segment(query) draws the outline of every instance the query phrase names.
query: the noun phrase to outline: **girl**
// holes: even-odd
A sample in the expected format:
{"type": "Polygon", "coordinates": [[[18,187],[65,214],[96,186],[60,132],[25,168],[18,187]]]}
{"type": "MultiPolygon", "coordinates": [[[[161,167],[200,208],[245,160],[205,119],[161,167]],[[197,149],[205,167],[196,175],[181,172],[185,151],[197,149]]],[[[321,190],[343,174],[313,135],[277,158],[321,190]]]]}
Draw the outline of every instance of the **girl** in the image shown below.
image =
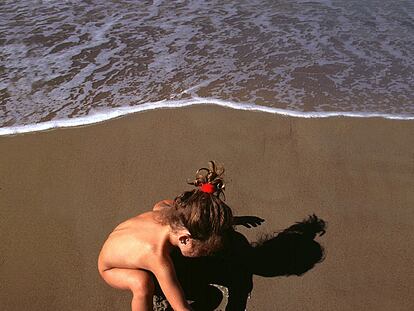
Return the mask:
{"type": "Polygon", "coordinates": [[[132,311],[152,310],[153,297],[155,286],[158,283],[165,296],[174,310],[191,310],[177,278],[170,254],[175,249],[179,249],[183,256],[190,257],[206,256],[220,249],[224,233],[232,228],[233,220],[232,210],[219,198],[225,187],[221,176],[225,170],[217,171],[215,163],[210,161],[210,169],[204,168],[197,171],[195,181],[190,183],[197,187],[193,190],[184,192],[172,201],[163,201],[155,205],[153,211],[144,213],[125,221],[116,227],[104,244],[98,259],[98,270],[103,279],[113,287],[132,291],[133,296],[131,304],[132,311]]]}

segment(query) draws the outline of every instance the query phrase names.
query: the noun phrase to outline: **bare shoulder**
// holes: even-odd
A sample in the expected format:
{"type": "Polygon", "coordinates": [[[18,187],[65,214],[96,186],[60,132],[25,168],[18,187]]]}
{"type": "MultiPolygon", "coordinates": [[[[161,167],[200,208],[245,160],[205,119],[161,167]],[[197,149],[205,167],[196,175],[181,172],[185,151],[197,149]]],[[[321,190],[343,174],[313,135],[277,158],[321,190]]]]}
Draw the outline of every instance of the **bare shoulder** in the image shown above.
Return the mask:
{"type": "Polygon", "coordinates": [[[174,202],[173,200],[163,200],[161,201],[156,203],[153,208],[153,211],[158,211],[163,210],[163,209],[172,207],[174,202]]]}

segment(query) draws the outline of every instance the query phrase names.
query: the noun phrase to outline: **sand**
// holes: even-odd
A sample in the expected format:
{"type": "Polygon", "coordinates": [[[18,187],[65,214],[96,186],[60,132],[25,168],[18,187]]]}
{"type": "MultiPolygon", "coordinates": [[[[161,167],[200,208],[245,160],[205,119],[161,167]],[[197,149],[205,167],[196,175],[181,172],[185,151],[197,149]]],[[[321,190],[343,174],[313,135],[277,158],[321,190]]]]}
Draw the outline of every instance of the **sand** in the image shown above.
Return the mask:
{"type": "Polygon", "coordinates": [[[411,310],[414,305],[414,233],[414,122],[379,119],[338,118],[318,119],[293,118],[256,112],[237,111],[213,106],[205,106],[171,110],[160,110],[141,113],[86,127],[54,130],[0,138],[0,231],[2,239],[0,246],[0,302],[3,310],[129,310],[130,294],[112,289],[101,280],[97,272],[96,259],[107,234],[121,221],[151,208],[158,200],[173,197],[189,187],[185,182],[193,176],[195,170],[213,159],[225,165],[227,172],[227,202],[237,215],[258,215],[267,221],[259,228],[239,230],[253,240],[262,233],[283,229],[313,213],[328,221],[328,232],[319,240],[326,250],[326,260],[301,277],[254,278],[254,288],[247,310],[411,310]]]}

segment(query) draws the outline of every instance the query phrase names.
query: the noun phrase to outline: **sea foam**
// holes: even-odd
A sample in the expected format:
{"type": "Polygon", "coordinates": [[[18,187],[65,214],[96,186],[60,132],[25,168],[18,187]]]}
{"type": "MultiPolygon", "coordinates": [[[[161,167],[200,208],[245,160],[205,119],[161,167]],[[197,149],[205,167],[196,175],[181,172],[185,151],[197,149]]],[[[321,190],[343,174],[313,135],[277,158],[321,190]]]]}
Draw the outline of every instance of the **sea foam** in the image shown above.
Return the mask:
{"type": "Polygon", "coordinates": [[[154,109],[179,108],[198,105],[215,105],[238,110],[262,112],[287,116],[305,118],[349,117],[370,118],[375,117],[400,120],[414,120],[414,116],[399,115],[393,114],[390,115],[378,113],[360,112],[302,112],[244,103],[239,103],[210,98],[191,98],[193,99],[173,101],[164,100],[156,102],[143,104],[137,106],[113,108],[106,110],[92,113],[88,116],[42,122],[33,124],[0,128],[0,136],[12,135],[24,133],[43,131],[58,128],[63,128],[90,125],[97,123],[139,112],[149,111],[154,109]]]}

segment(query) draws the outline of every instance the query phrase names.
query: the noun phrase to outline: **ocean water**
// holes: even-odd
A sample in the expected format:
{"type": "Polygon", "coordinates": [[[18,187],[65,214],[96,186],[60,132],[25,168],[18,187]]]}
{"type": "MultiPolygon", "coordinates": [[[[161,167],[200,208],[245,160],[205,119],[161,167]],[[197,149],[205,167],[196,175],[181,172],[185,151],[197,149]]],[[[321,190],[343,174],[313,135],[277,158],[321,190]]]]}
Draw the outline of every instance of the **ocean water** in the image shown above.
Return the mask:
{"type": "Polygon", "coordinates": [[[2,0],[0,5],[0,135],[58,127],[94,123],[137,111],[197,104],[216,104],[238,109],[257,110],[303,117],[324,117],[342,115],[360,117],[379,117],[414,120],[414,0],[324,0],[306,1],[302,0],[198,1],[138,1],[22,0],[18,1],[2,0]]]}

